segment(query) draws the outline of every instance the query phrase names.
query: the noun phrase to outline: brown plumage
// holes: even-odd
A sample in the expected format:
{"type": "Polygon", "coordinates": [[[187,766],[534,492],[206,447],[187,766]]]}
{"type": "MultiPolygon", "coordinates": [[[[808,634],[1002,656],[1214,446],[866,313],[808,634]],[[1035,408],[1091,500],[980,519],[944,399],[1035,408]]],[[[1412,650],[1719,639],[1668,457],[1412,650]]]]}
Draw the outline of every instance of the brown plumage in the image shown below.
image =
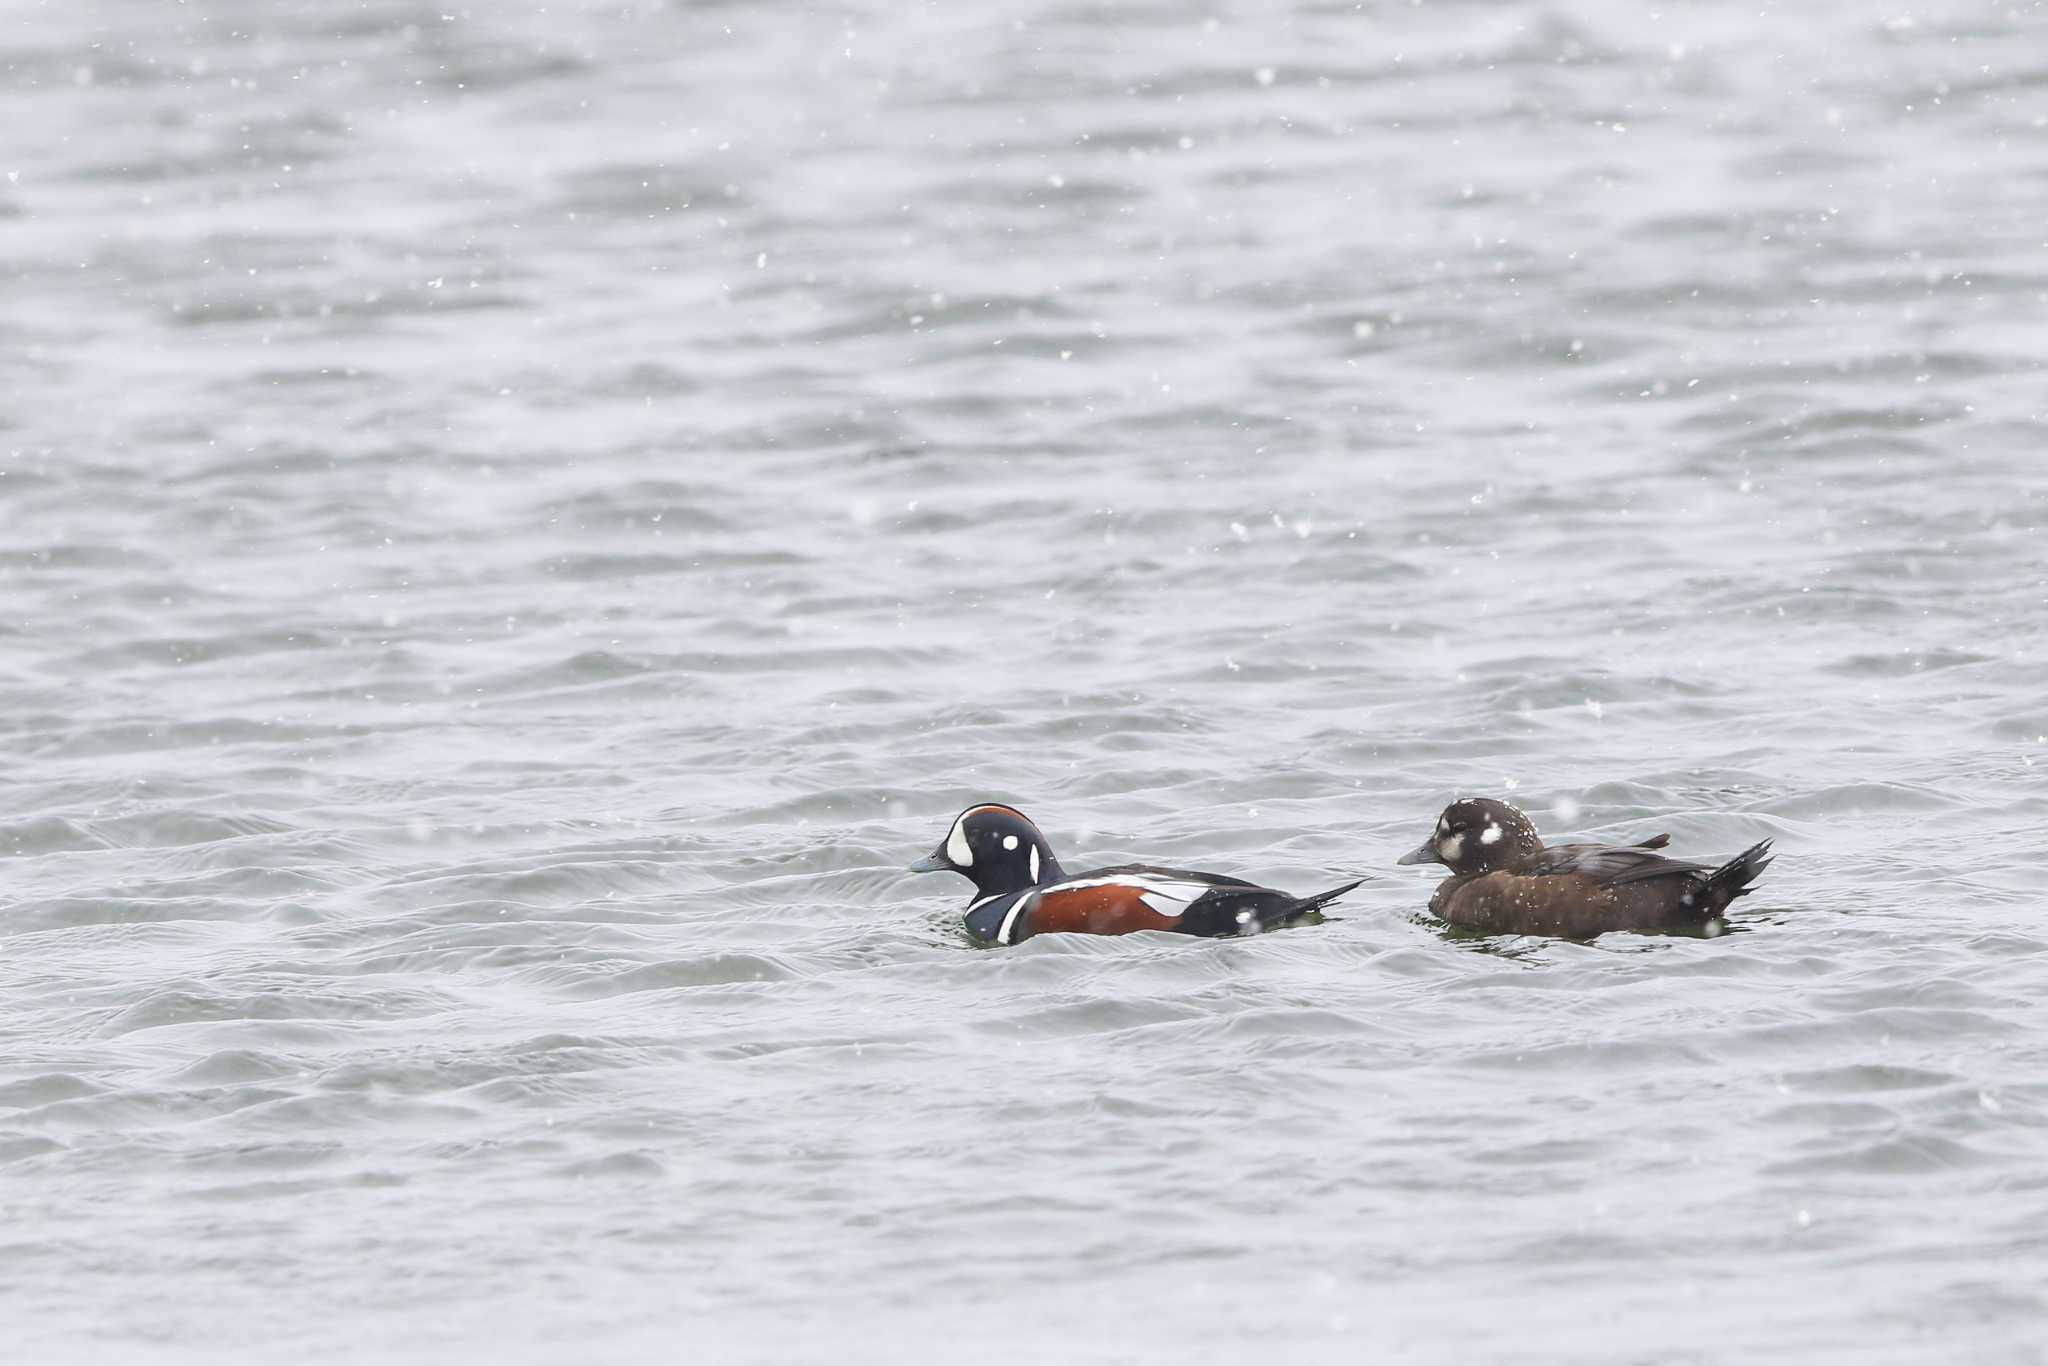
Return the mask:
{"type": "Polygon", "coordinates": [[[1145,930],[1171,930],[1177,928],[1180,916],[1163,914],[1146,903],[1144,886],[1114,883],[1065,889],[1054,887],[1041,891],[1029,909],[1030,934],[1059,933],[1122,934],[1145,930]]]}
{"type": "Polygon", "coordinates": [[[1655,852],[1669,841],[1663,834],[1632,847],[1579,844],[1546,847],[1525,815],[1509,804],[1489,799],[1462,799],[1445,809],[1431,838],[1399,860],[1403,865],[1438,861],[1453,872],[1432,895],[1430,911],[1453,926],[1486,934],[1541,934],[1583,940],[1617,929],[1651,933],[1715,933],[1730,902],[1742,895],[1770,861],[1768,839],[1719,866],[1670,859],[1655,852]]]}

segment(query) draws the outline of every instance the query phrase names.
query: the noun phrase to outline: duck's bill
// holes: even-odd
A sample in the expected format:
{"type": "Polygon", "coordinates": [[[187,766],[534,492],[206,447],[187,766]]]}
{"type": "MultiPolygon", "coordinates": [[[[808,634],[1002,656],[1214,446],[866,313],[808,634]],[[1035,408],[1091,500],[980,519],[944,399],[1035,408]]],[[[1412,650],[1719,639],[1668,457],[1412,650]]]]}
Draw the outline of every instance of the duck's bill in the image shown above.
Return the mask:
{"type": "Polygon", "coordinates": [[[914,873],[920,873],[949,870],[950,866],[942,851],[935,851],[908,866],[907,871],[914,873]]]}
{"type": "Polygon", "coordinates": [[[1398,865],[1413,865],[1442,862],[1441,855],[1433,838],[1395,860],[1398,865]]]}

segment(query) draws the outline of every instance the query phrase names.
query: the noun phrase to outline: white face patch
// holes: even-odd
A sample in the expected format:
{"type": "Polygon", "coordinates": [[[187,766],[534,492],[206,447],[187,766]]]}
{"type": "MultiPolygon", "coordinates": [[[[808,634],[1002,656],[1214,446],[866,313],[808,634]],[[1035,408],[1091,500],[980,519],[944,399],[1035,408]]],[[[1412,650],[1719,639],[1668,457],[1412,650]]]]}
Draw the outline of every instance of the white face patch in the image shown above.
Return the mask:
{"type": "Polygon", "coordinates": [[[1503,834],[1502,828],[1497,824],[1490,823],[1485,829],[1481,836],[1481,844],[1489,846],[1499,842],[1503,834]]]}
{"type": "Polygon", "coordinates": [[[1447,864],[1455,864],[1461,856],[1465,833],[1461,833],[1439,841],[1438,850],[1441,858],[1447,864]]]}
{"type": "Polygon", "coordinates": [[[1440,837],[1448,833],[1448,822],[1447,817],[1440,816],[1436,829],[1437,833],[1440,837]]]}
{"type": "Polygon", "coordinates": [[[1041,866],[1040,851],[1035,843],[1030,849],[1029,860],[1029,874],[1033,884],[1039,880],[1041,866]]]}
{"type": "Polygon", "coordinates": [[[1019,841],[1016,835],[1013,834],[1004,836],[1003,843],[1003,847],[1007,850],[1014,851],[1019,845],[1019,841]]]}
{"type": "Polygon", "coordinates": [[[945,850],[948,859],[958,868],[972,867],[974,855],[965,830],[966,814],[955,821],[947,840],[945,850]]]}

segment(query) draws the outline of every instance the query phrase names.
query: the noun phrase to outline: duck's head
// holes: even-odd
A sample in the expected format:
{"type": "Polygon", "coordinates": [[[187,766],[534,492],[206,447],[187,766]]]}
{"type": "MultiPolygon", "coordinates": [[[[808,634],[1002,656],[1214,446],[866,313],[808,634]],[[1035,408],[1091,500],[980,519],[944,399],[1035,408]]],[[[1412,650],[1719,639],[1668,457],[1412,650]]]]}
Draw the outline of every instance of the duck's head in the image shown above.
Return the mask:
{"type": "Polygon", "coordinates": [[[1505,802],[1484,798],[1462,798],[1444,809],[1431,836],[1396,862],[1407,865],[1437,862],[1460,874],[1483,872],[1503,866],[1518,856],[1539,852],[1543,845],[1533,825],[1521,811],[1505,802]]]}
{"type": "Polygon", "coordinates": [[[953,871],[970,879],[985,896],[1021,890],[1061,876],[1061,869],[1044,836],[1028,818],[1012,807],[996,804],[980,804],[963,811],[953,822],[945,839],[931,854],[911,865],[909,872],[953,871]]]}

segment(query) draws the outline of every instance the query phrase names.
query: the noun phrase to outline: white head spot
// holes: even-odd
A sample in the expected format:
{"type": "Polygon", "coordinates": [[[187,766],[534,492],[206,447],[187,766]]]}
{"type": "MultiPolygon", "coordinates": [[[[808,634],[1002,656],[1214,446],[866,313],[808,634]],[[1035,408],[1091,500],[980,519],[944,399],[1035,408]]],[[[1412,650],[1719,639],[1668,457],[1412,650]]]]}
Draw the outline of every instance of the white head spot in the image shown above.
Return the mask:
{"type": "Polygon", "coordinates": [[[1497,823],[1489,823],[1482,834],[1480,842],[1484,845],[1491,845],[1499,842],[1503,834],[1502,828],[1497,823]]]}
{"type": "Polygon", "coordinates": [[[947,839],[945,850],[948,858],[957,867],[969,867],[973,865],[974,855],[965,830],[966,815],[964,813],[955,823],[947,839]]]}
{"type": "Polygon", "coordinates": [[[1014,850],[1018,847],[1019,843],[1018,837],[1013,834],[1005,836],[1003,840],[1003,847],[1007,850],[1014,850]]]}

